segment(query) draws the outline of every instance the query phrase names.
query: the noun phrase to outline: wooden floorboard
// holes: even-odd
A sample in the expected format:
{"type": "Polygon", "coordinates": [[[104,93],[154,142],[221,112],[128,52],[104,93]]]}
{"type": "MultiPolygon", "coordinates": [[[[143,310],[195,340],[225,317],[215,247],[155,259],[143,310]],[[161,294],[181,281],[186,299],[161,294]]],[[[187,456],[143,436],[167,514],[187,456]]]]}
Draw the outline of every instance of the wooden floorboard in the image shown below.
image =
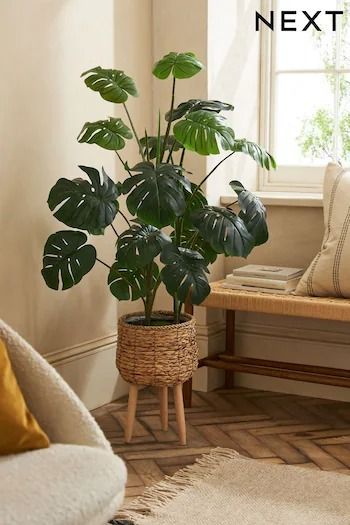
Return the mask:
{"type": "Polygon", "coordinates": [[[217,446],[234,449],[248,457],[271,463],[299,465],[308,468],[335,471],[350,475],[350,405],[346,403],[278,393],[238,388],[218,390],[208,393],[193,393],[193,408],[186,410],[188,445],[183,447],[178,443],[175,413],[172,396],[169,400],[169,431],[161,431],[157,393],[148,388],[139,392],[139,400],[133,440],[130,444],[125,444],[123,434],[128,400],[124,398],[95,410],[93,414],[111,443],[114,451],[126,461],[129,473],[126,498],[131,499],[140,495],[146,487],[160,480],[166,475],[172,475],[179,469],[194,463],[197,458],[217,446]]]}

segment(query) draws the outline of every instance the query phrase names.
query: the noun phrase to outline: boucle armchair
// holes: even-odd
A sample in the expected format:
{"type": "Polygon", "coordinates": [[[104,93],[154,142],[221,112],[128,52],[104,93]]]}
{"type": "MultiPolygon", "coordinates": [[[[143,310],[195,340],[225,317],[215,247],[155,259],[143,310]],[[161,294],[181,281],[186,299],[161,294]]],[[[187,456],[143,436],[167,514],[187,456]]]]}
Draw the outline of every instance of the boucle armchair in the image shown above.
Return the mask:
{"type": "Polygon", "coordinates": [[[50,438],[51,444],[49,448],[0,457],[0,525],[105,525],[113,516],[123,501],[126,478],[126,469],[122,460],[113,454],[111,447],[93,418],[79,399],[56,371],[30,345],[5,323],[0,320],[0,338],[5,341],[14,371],[28,406],[40,425],[50,438]]]}

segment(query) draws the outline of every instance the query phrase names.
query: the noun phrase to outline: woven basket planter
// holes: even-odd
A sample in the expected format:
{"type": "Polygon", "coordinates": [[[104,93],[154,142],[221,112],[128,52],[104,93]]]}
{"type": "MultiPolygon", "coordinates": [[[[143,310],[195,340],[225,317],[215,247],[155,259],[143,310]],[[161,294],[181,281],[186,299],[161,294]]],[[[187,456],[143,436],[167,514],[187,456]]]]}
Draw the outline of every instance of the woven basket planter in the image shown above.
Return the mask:
{"type": "MultiPolygon", "coordinates": [[[[198,348],[196,340],[195,319],[186,313],[181,316],[185,321],[181,323],[162,326],[146,326],[127,323],[128,319],[143,315],[140,313],[123,315],[118,322],[118,338],[116,363],[123,379],[130,383],[138,385],[171,386],[187,381],[192,375],[198,364],[198,348]]],[[[173,315],[168,312],[155,312],[156,316],[173,315]]]]}

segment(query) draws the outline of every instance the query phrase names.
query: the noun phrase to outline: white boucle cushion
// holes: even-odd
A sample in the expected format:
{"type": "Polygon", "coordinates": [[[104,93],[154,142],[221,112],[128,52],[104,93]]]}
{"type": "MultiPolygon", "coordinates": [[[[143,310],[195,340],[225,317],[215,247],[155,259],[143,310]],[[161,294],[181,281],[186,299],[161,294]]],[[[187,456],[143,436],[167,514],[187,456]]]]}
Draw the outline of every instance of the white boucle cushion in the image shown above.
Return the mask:
{"type": "Polygon", "coordinates": [[[0,525],[101,525],[109,520],[120,505],[123,499],[126,479],[126,469],[122,460],[108,451],[86,446],[56,444],[47,449],[38,450],[15,455],[0,457],[0,525]]]}
{"type": "Polygon", "coordinates": [[[350,297],[350,169],[344,169],[336,164],[328,164],[324,179],[324,190],[323,195],[325,232],[321,248],[304,274],[296,290],[297,295],[340,297],[350,297]]]}

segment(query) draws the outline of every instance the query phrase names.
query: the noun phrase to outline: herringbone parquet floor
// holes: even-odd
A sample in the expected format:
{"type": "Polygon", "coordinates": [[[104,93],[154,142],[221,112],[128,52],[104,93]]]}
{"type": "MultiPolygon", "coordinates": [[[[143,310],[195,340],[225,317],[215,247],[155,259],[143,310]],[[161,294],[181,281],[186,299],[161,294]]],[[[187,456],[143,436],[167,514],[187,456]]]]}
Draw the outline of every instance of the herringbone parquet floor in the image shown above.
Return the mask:
{"type": "Polygon", "coordinates": [[[171,398],[169,405],[169,432],[162,432],[160,425],[157,392],[147,389],[140,392],[133,440],[131,444],[124,444],[123,429],[125,423],[127,402],[126,398],[97,409],[93,413],[116,452],[126,461],[129,471],[127,494],[127,500],[141,495],[145,487],[160,480],[166,475],[171,475],[181,468],[194,462],[197,457],[217,446],[234,449],[246,456],[266,462],[300,465],[310,468],[350,473],[350,404],[326,400],[238,388],[231,390],[220,390],[208,393],[193,393],[193,408],[186,410],[188,445],[184,447],[178,444],[174,409],[171,398]]]}

